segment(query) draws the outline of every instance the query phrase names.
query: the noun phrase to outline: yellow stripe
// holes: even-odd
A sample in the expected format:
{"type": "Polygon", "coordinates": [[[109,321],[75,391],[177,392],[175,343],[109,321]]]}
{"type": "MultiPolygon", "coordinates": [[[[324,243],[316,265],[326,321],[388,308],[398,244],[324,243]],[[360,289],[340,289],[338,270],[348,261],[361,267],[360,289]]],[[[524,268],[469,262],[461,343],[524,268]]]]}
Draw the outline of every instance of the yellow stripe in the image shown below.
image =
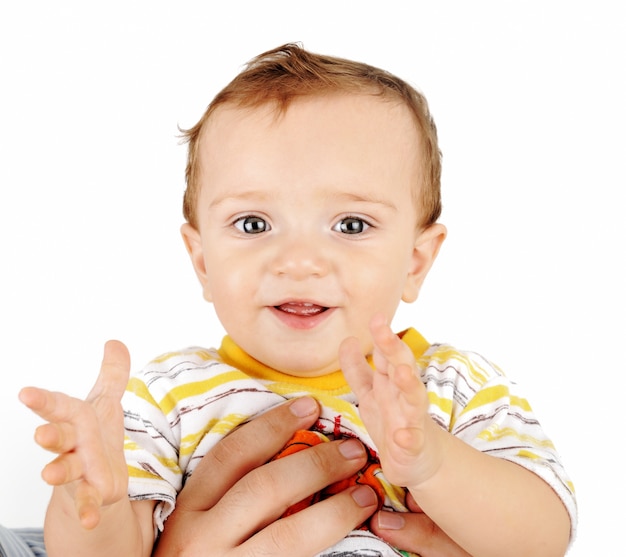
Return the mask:
{"type": "Polygon", "coordinates": [[[508,399],[511,407],[517,407],[527,412],[531,412],[531,408],[526,399],[510,395],[508,387],[501,385],[494,385],[494,386],[486,388],[476,394],[463,410],[463,414],[485,405],[489,405],[501,399],[508,399]]]}
{"type": "Polygon", "coordinates": [[[184,437],[181,441],[179,451],[181,456],[186,456],[193,453],[196,449],[198,445],[207,433],[217,434],[221,436],[225,436],[250,417],[249,415],[239,414],[230,414],[221,418],[212,420],[202,430],[184,437]]]}
{"type": "Polygon", "coordinates": [[[540,447],[544,447],[554,449],[553,443],[548,439],[543,439],[541,440],[527,434],[521,434],[511,427],[501,428],[495,424],[480,433],[478,437],[486,441],[491,442],[501,439],[504,437],[512,437],[531,445],[540,447]]]}
{"type": "Polygon", "coordinates": [[[128,473],[130,477],[135,478],[140,478],[160,480],[161,478],[157,475],[151,473],[143,469],[137,468],[128,464],[128,473]]]}
{"type": "Polygon", "coordinates": [[[160,408],[166,415],[174,409],[178,403],[186,398],[205,393],[223,384],[248,379],[241,371],[231,370],[220,374],[210,379],[202,381],[186,383],[171,389],[159,403],[160,408]]]}
{"type": "Polygon", "coordinates": [[[144,400],[150,404],[158,408],[159,406],[152,396],[148,388],[144,382],[140,380],[135,377],[131,377],[126,388],[127,392],[131,392],[140,398],[144,400]]]}
{"type": "Polygon", "coordinates": [[[132,441],[126,436],[124,440],[124,450],[127,451],[141,450],[143,449],[139,447],[136,442],[132,441]]]}
{"type": "MultiPolygon", "coordinates": [[[[154,457],[165,467],[177,474],[180,474],[180,469],[179,464],[177,459],[172,459],[159,456],[155,454],[154,457]]],[[[139,447],[135,442],[131,440],[127,437],[125,437],[124,444],[124,448],[125,452],[139,451],[143,451],[145,449],[143,447],[139,447]]],[[[143,472],[141,472],[142,469],[135,469],[140,471],[140,474],[141,475],[134,474],[138,477],[156,477],[148,472],[144,472],[150,476],[143,476],[143,472]]],[[[129,465],[129,471],[133,468],[129,465]]]]}
{"type": "MultiPolygon", "coordinates": [[[[129,464],[127,467],[130,476],[134,477],[153,478],[160,478],[160,476],[152,473],[147,470],[129,464]]],[[[158,460],[161,465],[171,471],[175,475],[180,475],[181,471],[177,460],[160,457],[153,455],[158,460]]]]}
{"type": "Polygon", "coordinates": [[[444,413],[449,416],[452,414],[453,402],[451,399],[439,397],[435,392],[428,392],[428,398],[430,404],[438,407],[444,413]]]}
{"type": "Polygon", "coordinates": [[[540,456],[532,452],[527,449],[522,449],[518,451],[517,456],[525,458],[532,460],[540,460],[541,458],[540,456]]]}
{"type": "Polygon", "coordinates": [[[442,346],[429,357],[428,363],[436,362],[441,365],[449,365],[453,362],[458,362],[464,368],[466,368],[468,374],[472,381],[481,386],[487,382],[491,374],[481,368],[477,363],[453,348],[448,346],[442,346]]]}
{"type": "Polygon", "coordinates": [[[378,468],[373,475],[381,484],[386,495],[390,501],[394,510],[401,512],[407,512],[408,508],[404,504],[406,496],[405,490],[401,487],[396,486],[388,482],[388,481],[383,474],[382,469],[378,468]]]}

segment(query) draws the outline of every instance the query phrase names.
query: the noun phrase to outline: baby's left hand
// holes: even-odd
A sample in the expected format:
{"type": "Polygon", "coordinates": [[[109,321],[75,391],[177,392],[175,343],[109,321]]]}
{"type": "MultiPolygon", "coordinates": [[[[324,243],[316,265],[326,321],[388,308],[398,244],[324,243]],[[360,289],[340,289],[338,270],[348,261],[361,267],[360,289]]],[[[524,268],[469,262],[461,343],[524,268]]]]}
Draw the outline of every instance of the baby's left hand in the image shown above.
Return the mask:
{"type": "Polygon", "coordinates": [[[435,474],[443,458],[440,440],[441,431],[428,414],[428,399],[426,389],[416,372],[415,359],[409,347],[393,333],[383,316],[375,316],[370,324],[374,345],[373,359],[375,370],[373,371],[362,354],[360,345],[356,338],[348,338],[340,346],[339,356],[343,373],[358,398],[361,417],[378,450],[380,460],[387,479],[396,485],[408,487],[417,487],[435,474]]]}

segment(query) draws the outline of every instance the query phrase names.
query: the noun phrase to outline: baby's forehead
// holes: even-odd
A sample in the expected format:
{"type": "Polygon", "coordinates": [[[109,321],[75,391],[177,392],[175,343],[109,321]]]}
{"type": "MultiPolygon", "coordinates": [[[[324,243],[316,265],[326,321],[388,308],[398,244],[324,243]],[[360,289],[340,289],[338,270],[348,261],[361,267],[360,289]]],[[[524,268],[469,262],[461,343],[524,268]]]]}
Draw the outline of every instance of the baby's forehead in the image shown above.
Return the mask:
{"type": "MultiPolygon", "coordinates": [[[[312,115],[335,110],[343,114],[355,108],[355,118],[366,121],[373,108],[381,107],[391,115],[397,115],[394,119],[403,124],[403,128],[409,133],[418,137],[421,135],[420,128],[411,110],[402,99],[388,95],[377,94],[367,91],[333,91],[328,93],[296,96],[283,103],[276,99],[255,103],[249,100],[240,102],[225,102],[211,108],[203,124],[199,140],[219,139],[220,135],[227,134],[235,128],[241,133],[247,133],[252,127],[277,125],[295,111],[300,112],[307,111],[312,115]]],[[[303,134],[308,130],[302,129],[303,134]]]]}
{"type": "Polygon", "coordinates": [[[270,121],[277,119],[281,114],[279,107],[274,103],[265,103],[257,105],[240,105],[231,102],[218,105],[213,109],[204,123],[202,130],[203,134],[209,131],[219,130],[223,126],[230,128],[234,124],[242,124],[265,120],[270,121]]]}

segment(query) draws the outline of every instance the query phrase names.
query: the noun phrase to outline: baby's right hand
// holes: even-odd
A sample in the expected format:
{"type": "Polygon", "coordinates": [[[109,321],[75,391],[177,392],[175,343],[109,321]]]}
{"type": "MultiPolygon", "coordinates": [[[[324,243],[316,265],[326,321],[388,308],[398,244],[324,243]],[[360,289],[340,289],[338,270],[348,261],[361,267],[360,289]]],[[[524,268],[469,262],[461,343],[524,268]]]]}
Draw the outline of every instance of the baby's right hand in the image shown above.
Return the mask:
{"type": "Polygon", "coordinates": [[[94,528],[99,523],[101,507],[117,502],[127,495],[128,474],[124,456],[124,419],[121,400],[128,381],[130,366],[130,357],[125,345],[117,341],[108,341],[105,346],[103,359],[99,376],[89,394],[84,401],[63,394],[34,387],[24,387],[18,396],[24,404],[48,423],[38,427],[35,433],[35,441],[43,448],[59,455],[43,468],[42,477],[50,485],[63,486],[68,496],[72,498],[81,524],[87,529],[94,528]]]}

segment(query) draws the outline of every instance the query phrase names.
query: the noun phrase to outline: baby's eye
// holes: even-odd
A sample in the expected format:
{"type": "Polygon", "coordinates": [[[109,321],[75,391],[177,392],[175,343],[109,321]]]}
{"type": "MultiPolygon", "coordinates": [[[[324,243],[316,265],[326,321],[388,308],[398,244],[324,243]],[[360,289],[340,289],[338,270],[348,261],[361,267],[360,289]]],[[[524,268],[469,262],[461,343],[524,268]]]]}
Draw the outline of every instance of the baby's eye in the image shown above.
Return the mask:
{"type": "Polygon", "coordinates": [[[246,216],[238,219],[233,223],[236,228],[242,232],[246,234],[257,234],[268,231],[272,228],[270,226],[263,218],[255,216],[246,216]]]}
{"type": "Polygon", "coordinates": [[[333,230],[346,234],[360,234],[366,231],[371,225],[362,219],[357,217],[347,217],[340,220],[333,228],[333,230]]]}

